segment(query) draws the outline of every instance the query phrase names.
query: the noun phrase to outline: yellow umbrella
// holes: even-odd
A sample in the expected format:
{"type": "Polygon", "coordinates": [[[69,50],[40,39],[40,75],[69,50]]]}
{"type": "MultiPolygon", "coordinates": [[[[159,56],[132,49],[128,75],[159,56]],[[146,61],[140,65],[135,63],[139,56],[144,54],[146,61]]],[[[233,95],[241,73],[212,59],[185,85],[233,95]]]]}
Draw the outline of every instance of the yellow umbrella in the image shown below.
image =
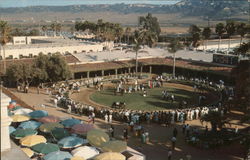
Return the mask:
{"type": "Polygon", "coordinates": [[[109,137],[107,133],[106,135],[106,133],[102,131],[97,129],[94,129],[87,132],[87,139],[91,145],[98,147],[101,147],[104,143],[109,141],[109,137]]]}
{"type": "Polygon", "coordinates": [[[21,115],[15,115],[11,116],[11,117],[14,123],[15,122],[20,122],[27,121],[31,118],[29,116],[21,115]]]}
{"type": "Polygon", "coordinates": [[[34,154],[34,153],[31,149],[27,148],[21,148],[21,149],[29,158],[33,156],[34,154]]]}
{"type": "Polygon", "coordinates": [[[104,153],[103,153],[99,155],[98,155],[93,159],[96,160],[124,160],[127,158],[125,156],[120,153],[114,152],[106,152],[104,153]]]}
{"type": "Polygon", "coordinates": [[[44,136],[38,135],[30,135],[32,136],[27,136],[21,139],[20,140],[20,144],[24,146],[30,147],[37,144],[42,143],[46,143],[46,140],[44,136]]]}
{"type": "Polygon", "coordinates": [[[70,159],[71,160],[86,160],[84,158],[76,156],[75,156],[70,159]]]}
{"type": "Polygon", "coordinates": [[[63,128],[65,127],[61,124],[56,122],[51,122],[53,123],[47,123],[43,124],[39,127],[40,131],[47,133],[50,132],[55,128],[63,128]]]}
{"type": "Polygon", "coordinates": [[[122,152],[126,150],[127,148],[127,143],[123,141],[117,140],[113,140],[115,141],[110,141],[103,144],[102,147],[101,147],[104,152],[122,152]]]}

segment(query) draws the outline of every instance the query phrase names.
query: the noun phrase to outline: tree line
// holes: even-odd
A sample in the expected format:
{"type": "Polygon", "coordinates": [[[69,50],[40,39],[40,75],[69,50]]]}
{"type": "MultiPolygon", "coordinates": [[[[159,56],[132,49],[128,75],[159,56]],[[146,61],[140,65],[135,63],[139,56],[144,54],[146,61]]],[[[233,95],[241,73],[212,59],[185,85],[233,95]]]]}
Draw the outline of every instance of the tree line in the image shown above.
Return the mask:
{"type": "Polygon", "coordinates": [[[12,64],[7,68],[6,73],[6,77],[10,86],[20,85],[25,86],[32,84],[35,85],[46,82],[56,82],[66,80],[71,78],[72,76],[71,71],[70,71],[66,61],[65,60],[59,53],[57,53],[50,55],[45,55],[41,53],[34,59],[34,64],[23,63],[25,62],[20,62],[12,64]]]}

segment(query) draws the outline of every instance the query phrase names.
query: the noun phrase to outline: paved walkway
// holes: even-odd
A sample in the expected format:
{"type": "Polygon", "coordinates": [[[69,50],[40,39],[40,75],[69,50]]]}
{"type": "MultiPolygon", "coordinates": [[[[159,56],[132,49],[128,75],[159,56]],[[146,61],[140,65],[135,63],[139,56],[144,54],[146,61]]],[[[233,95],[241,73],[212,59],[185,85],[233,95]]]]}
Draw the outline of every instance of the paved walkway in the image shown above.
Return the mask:
{"type": "Polygon", "coordinates": [[[21,147],[18,147],[15,143],[11,141],[11,149],[9,151],[1,152],[1,160],[29,160],[29,156],[28,158],[25,153],[19,148],[21,147]]]}
{"type": "MultiPolygon", "coordinates": [[[[191,155],[193,160],[243,160],[244,153],[244,149],[241,145],[237,144],[232,145],[219,148],[215,150],[205,150],[196,148],[186,144],[184,135],[181,133],[182,125],[177,123],[175,126],[178,130],[178,133],[176,147],[177,148],[173,153],[173,160],[178,160],[182,158],[186,157],[186,155],[191,155]]],[[[149,132],[150,142],[149,144],[143,144],[140,142],[140,138],[136,137],[130,132],[129,135],[128,145],[138,151],[146,155],[147,160],[166,160],[167,148],[171,145],[170,140],[172,136],[173,126],[169,127],[162,126],[157,124],[149,124],[151,125],[144,124],[143,127],[149,132]]],[[[85,121],[87,120],[87,116],[82,116],[74,115],[66,113],[63,109],[58,108],[54,108],[50,101],[50,96],[43,94],[37,94],[35,89],[28,94],[14,92],[15,96],[16,95],[28,104],[35,107],[35,109],[42,109],[48,110],[49,114],[54,115],[60,117],[72,117],[81,119],[85,121]],[[42,108],[38,105],[44,104],[49,107],[42,108]]],[[[113,125],[115,126],[115,138],[121,139],[123,134],[122,131],[126,124],[114,121],[113,125]]],[[[106,124],[103,119],[96,119],[95,127],[102,129],[105,131],[110,127],[110,124],[106,124]]],[[[202,126],[199,120],[187,122],[193,127],[201,128],[202,126]]]]}

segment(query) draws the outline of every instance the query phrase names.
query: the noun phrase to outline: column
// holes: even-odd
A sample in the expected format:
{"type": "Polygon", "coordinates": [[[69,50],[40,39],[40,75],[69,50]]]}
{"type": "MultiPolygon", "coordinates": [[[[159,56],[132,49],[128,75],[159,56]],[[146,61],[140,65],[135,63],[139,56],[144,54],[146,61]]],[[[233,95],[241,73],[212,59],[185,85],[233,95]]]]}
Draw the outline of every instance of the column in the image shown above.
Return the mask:
{"type": "Polygon", "coordinates": [[[143,66],[141,66],[140,69],[140,74],[142,75],[143,70],[143,66]]]}
{"type": "Polygon", "coordinates": [[[131,71],[131,68],[128,68],[128,72],[130,75],[131,71]]]}
{"type": "Polygon", "coordinates": [[[104,70],[102,70],[102,78],[104,75],[104,70]]]}
{"type": "Polygon", "coordinates": [[[90,76],[90,72],[88,71],[87,71],[87,76],[88,80],[90,76]]]}
{"type": "Polygon", "coordinates": [[[152,66],[149,66],[149,73],[152,74],[152,66]]]}
{"type": "Polygon", "coordinates": [[[0,93],[1,95],[0,94],[1,108],[1,152],[9,150],[11,148],[10,141],[9,130],[9,126],[11,123],[12,119],[8,116],[7,107],[10,104],[8,103],[12,100],[9,97],[2,93],[0,93]]]}
{"type": "Polygon", "coordinates": [[[118,69],[115,69],[115,78],[118,78],[118,69]]]}

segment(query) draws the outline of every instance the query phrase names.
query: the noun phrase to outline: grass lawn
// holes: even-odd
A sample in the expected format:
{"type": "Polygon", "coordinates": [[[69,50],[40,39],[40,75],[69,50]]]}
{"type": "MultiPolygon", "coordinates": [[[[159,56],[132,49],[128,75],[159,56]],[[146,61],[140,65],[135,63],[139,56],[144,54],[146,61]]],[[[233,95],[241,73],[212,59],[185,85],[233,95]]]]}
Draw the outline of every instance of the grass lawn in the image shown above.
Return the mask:
{"type": "Polygon", "coordinates": [[[134,93],[127,93],[122,96],[119,94],[115,96],[114,93],[114,89],[112,88],[104,89],[106,90],[98,92],[93,93],[90,97],[91,100],[97,103],[108,106],[111,106],[113,102],[125,102],[126,104],[126,108],[130,109],[139,110],[149,110],[147,111],[159,110],[177,108],[182,100],[186,100],[187,101],[189,105],[196,104],[198,104],[198,98],[199,94],[189,91],[180,89],[165,87],[161,88],[147,89],[148,96],[147,97],[143,97],[141,91],[134,93]],[[171,102],[171,101],[164,100],[162,97],[162,92],[163,90],[167,90],[169,94],[174,94],[176,102],[172,103],[171,102]]]}

